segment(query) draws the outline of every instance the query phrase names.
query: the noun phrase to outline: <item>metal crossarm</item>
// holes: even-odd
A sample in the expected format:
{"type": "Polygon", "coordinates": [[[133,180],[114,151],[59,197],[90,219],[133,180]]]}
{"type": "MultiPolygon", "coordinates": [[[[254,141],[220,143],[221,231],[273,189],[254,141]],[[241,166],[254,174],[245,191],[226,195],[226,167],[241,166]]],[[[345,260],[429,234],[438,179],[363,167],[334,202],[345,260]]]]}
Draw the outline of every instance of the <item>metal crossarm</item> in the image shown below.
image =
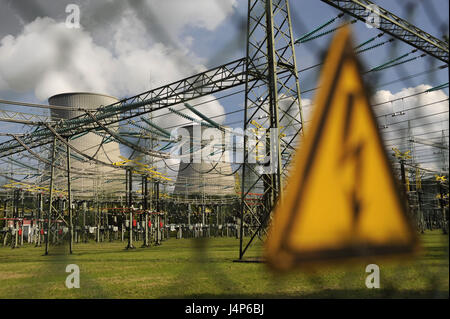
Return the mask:
{"type": "MultiPolygon", "coordinates": [[[[117,122],[144,115],[148,113],[200,97],[211,94],[237,86],[245,83],[246,79],[246,58],[242,58],[209,70],[135,96],[128,98],[107,106],[101,107],[92,113],[96,121],[86,113],[69,120],[61,121],[54,128],[62,137],[70,137],[88,131],[101,128],[100,123],[106,127],[117,122]]],[[[53,134],[45,127],[23,137],[23,141],[32,149],[33,148],[51,143],[53,140],[53,134]]],[[[12,139],[0,144],[0,158],[21,152],[25,150],[16,140],[12,139]]]]}
{"type": "MultiPolygon", "coordinates": [[[[378,29],[383,31],[432,56],[448,64],[449,62],[449,44],[431,35],[417,27],[411,24],[405,20],[378,6],[379,14],[379,24],[378,29]]],[[[351,15],[360,20],[366,22],[368,17],[372,12],[375,4],[367,0],[320,0],[346,13],[351,15]]]]}
{"type": "Polygon", "coordinates": [[[138,151],[143,154],[146,154],[152,156],[164,158],[169,158],[169,154],[161,152],[151,151],[149,151],[122,138],[100,122],[95,117],[91,112],[87,111],[86,111],[89,116],[101,127],[111,136],[117,140],[121,142],[120,143],[138,151]]]}
{"type": "Polygon", "coordinates": [[[40,122],[46,122],[51,123],[53,122],[49,116],[37,114],[27,113],[14,111],[0,110],[0,122],[10,122],[22,124],[28,124],[35,125],[40,122]]]}

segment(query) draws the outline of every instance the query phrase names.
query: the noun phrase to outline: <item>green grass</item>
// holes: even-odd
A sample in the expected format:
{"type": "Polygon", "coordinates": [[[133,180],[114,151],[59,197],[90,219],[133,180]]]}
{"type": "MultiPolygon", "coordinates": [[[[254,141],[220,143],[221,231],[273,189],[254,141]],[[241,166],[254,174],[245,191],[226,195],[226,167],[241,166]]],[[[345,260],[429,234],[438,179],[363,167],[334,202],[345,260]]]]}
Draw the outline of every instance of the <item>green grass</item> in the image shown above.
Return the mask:
{"type": "MultiPolygon", "coordinates": [[[[26,246],[18,249],[0,246],[0,298],[448,298],[449,285],[448,236],[442,235],[438,230],[421,236],[423,251],[416,259],[400,264],[396,263],[376,262],[381,268],[381,289],[366,289],[365,284],[365,264],[370,263],[323,267],[313,272],[297,272],[286,275],[276,275],[269,271],[264,263],[234,263],[238,253],[238,240],[233,238],[214,238],[207,240],[183,239],[179,240],[173,239],[164,242],[161,246],[129,251],[123,250],[126,244],[119,242],[76,244],[73,255],[67,256],[65,247],[51,247],[51,254],[43,257],[43,247],[26,246]],[[70,263],[76,263],[81,269],[81,289],[67,289],[65,285],[65,266],[70,263]]],[[[248,258],[260,255],[262,244],[257,241],[246,256],[248,258]]]]}

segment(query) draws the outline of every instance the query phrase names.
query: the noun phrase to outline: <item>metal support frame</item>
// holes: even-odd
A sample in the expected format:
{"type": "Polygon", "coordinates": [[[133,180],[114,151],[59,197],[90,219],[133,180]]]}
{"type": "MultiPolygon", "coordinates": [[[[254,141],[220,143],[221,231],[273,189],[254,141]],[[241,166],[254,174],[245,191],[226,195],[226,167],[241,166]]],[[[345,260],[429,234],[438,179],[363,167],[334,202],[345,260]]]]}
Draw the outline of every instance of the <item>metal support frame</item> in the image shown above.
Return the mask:
{"type": "Polygon", "coordinates": [[[86,229],[86,219],[87,207],[87,203],[88,202],[84,201],[82,203],[83,219],[82,217],[83,224],[82,222],[83,232],[82,231],[83,236],[83,242],[86,243],[88,242],[88,233],[86,229]]]}
{"type": "Polygon", "coordinates": [[[148,176],[146,175],[142,175],[142,184],[143,204],[143,208],[145,216],[145,222],[144,241],[142,247],[148,247],[150,246],[149,241],[149,232],[148,221],[149,215],[148,208],[149,210],[148,203],[148,176]]]}
{"type": "MultiPolygon", "coordinates": [[[[263,56],[261,60],[255,59],[248,61],[249,56],[248,51],[246,58],[239,59],[183,79],[97,109],[93,114],[95,121],[86,113],[69,120],[61,120],[56,126],[57,132],[66,136],[73,136],[94,130],[100,127],[97,121],[106,126],[146,114],[167,107],[238,86],[244,84],[248,85],[254,75],[254,80],[260,79],[261,69],[267,61],[263,56]]],[[[445,41],[440,40],[388,11],[378,6],[380,10],[380,25],[378,29],[391,35],[441,60],[448,64],[449,46],[445,41]]],[[[368,0],[321,0],[328,4],[365,22],[372,9],[373,3],[368,0]]],[[[24,136],[23,142],[30,149],[51,143],[53,134],[45,127],[24,136]]],[[[275,0],[274,12],[275,22],[274,37],[276,41],[289,34],[280,34],[281,29],[287,26],[291,29],[290,19],[283,18],[277,21],[278,16],[289,15],[288,8],[286,14],[279,15],[284,10],[278,10],[280,3],[288,2],[275,0]]],[[[28,148],[14,139],[0,143],[0,158],[21,152],[28,148]]],[[[249,25],[262,24],[260,18],[265,18],[261,14],[263,0],[249,1],[249,8],[248,21],[249,25]]],[[[254,51],[258,51],[263,48],[255,40],[250,47],[254,51]]],[[[258,36],[252,32],[252,38],[259,36],[263,41],[267,30],[261,29],[258,36]]],[[[16,120],[19,115],[13,114],[6,114],[4,120],[16,120]]],[[[35,125],[50,124],[46,119],[38,119],[35,125]]],[[[284,61],[279,61],[278,67],[282,66],[284,61]]],[[[283,55],[287,52],[277,51],[283,55]]],[[[288,67],[293,65],[288,63],[288,67]]]]}
{"type": "Polygon", "coordinates": [[[251,153],[256,151],[257,145],[250,145],[247,135],[244,139],[244,164],[242,170],[242,192],[240,218],[241,221],[239,259],[242,259],[246,251],[255,237],[260,235],[264,231],[272,209],[276,202],[281,197],[283,186],[283,178],[287,175],[287,170],[294,148],[297,136],[303,132],[303,118],[300,97],[300,93],[294,45],[288,0],[248,0],[247,52],[247,77],[245,89],[245,101],[244,130],[248,131],[254,125],[258,128],[264,128],[264,134],[261,139],[267,139],[265,154],[273,168],[272,174],[262,173],[256,169],[257,164],[249,162],[251,153]],[[252,233],[250,239],[244,247],[244,229],[246,225],[252,233]],[[262,194],[262,200],[259,205],[252,205],[255,201],[254,194],[262,194]],[[274,131],[277,138],[271,140],[268,136],[270,131],[274,131]]]}
{"type": "MultiPolygon", "coordinates": [[[[50,193],[45,254],[47,254],[52,222],[55,175],[55,169],[67,171],[68,175],[69,203],[69,214],[71,233],[71,246],[73,233],[70,182],[70,148],[84,157],[103,165],[113,166],[90,157],[67,143],[68,138],[96,130],[103,130],[123,144],[127,145],[138,151],[143,151],[122,138],[110,128],[121,121],[148,115],[155,111],[245,84],[245,98],[244,129],[249,129],[257,121],[259,127],[276,130],[277,136],[276,140],[267,139],[264,155],[275,160],[276,168],[273,174],[262,173],[256,169],[257,165],[248,162],[250,153],[261,151],[249,143],[248,138],[244,138],[244,164],[242,168],[241,217],[239,259],[242,259],[251,242],[257,237],[262,238],[273,205],[282,198],[283,180],[288,173],[288,168],[295,146],[297,136],[303,132],[303,120],[300,97],[300,92],[288,0],[248,0],[247,52],[245,57],[206,71],[100,108],[92,112],[80,109],[84,114],[68,120],[62,120],[54,123],[43,117],[27,118],[20,114],[1,112],[5,119],[40,127],[31,133],[19,135],[8,134],[13,138],[0,144],[0,158],[26,151],[50,167],[50,193]],[[58,165],[56,159],[56,147],[57,139],[67,146],[68,163],[67,168],[58,165]],[[53,143],[51,163],[32,149],[53,143]],[[244,247],[244,226],[248,228],[251,238],[244,247]],[[40,122],[29,122],[33,118],[40,122]]],[[[378,7],[380,11],[380,24],[379,29],[427,53],[448,64],[448,44],[432,36],[382,8],[378,7]]],[[[373,3],[367,0],[321,0],[326,3],[365,22],[372,9],[373,3]]],[[[131,218],[129,246],[132,247],[132,170],[127,169],[127,201],[131,218]]],[[[160,213],[159,182],[156,182],[156,211],[160,213]]],[[[165,155],[153,153],[151,148],[146,153],[152,156],[165,155]]],[[[161,231],[159,227],[160,217],[158,213],[157,231],[161,231]]]]}
{"type": "Polygon", "coordinates": [[[40,230],[43,229],[43,224],[41,221],[43,215],[44,197],[42,193],[39,193],[37,198],[38,202],[37,221],[37,230],[38,230],[36,243],[35,246],[36,247],[40,247],[41,245],[41,234],[40,230]]]}
{"type": "Polygon", "coordinates": [[[69,253],[72,254],[73,252],[73,218],[72,214],[73,214],[72,207],[72,203],[71,182],[71,178],[70,157],[71,159],[70,153],[70,149],[69,144],[66,145],[67,165],[67,178],[68,196],[67,200],[68,204],[69,220],[69,253]]]}
{"type": "MultiPolygon", "coordinates": [[[[449,62],[449,44],[444,41],[440,40],[417,27],[411,24],[405,20],[382,8],[377,5],[379,13],[379,25],[378,29],[391,35],[398,39],[403,41],[412,46],[448,64],[449,62]]],[[[375,4],[368,0],[321,0],[321,1],[334,7],[364,22],[365,22],[370,14],[372,14],[373,10],[375,4]]]]}
{"type": "Polygon", "coordinates": [[[134,208],[132,202],[132,172],[132,168],[128,167],[126,171],[127,176],[126,180],[127,188],[127,198],[128,202],[127,202],[129,214],[130,221],[129,222],[129,233],[128,244],[126,248],[127,249],[135,249],[134,245],[133,244],[133,210],[134,208]]]}
{"type": "Polygon", "coordinates": [[[161,205],[160,200],[159,185],[159,181],[156,181],[154,184],[154,188],[156,204],[156,221],[155,225],[156,229],[156,238],[155,243],[156,245],[160,245],[161,243],[161,238],[160,219],[160,209],[161,205]]]}
{"type": "Polygon", "coordinates": [[[443,234],[448,234],[448,226],[447,221],[445,204],[444,197],[445,192],[442,184],[443,183],[438,181],[439,201],[439,205],[441,212],[441,226],[443,234]]]}
{"type": "MultiPolygon", "coordinates": [[[[97,129],[101,127],[99,123],[106,127],[119,122],[141,116],[170,106],[189,101],[193,99],[215,93],[244,84],[246,80],[246,59],[242,58],[223,65],[169,84],[120,101],[116,103],[96,109],[91,115],[87,113],[68,120],[62,120],[54,127],[58,134],[70,137],[97,129]]],[[[51,143],[53,136],[52,132],[48,128],[43,127],[30,134],[23,136],[23,141],[30,149],[51,143]]],[[[13,139],[0,144],[0,158],[21,152],[25,150],[24,146],[13,139]]]]}
{"type": "Polygon", "coordinates": [[[47,216],[47,234],[45,242],[45,255],[48,255],[49,251],[49,245],[51,230],[51,224],[53,205],[53,197],[55,166],[54,166],[56,154],[56,144],[57,142],[56,135],[53,139],[52,152],[51,163],[52,163],[51,167],[50,180],[49,201],[49,204],[47,216]]]}
{"type": "Polygon", "coordinates": [[[19,207],[20,193],[20,189],[15,189],[13,193],[13,219],[14,235],[12,238],[12,248],[18,248],[19,237],[18,232],[19,234],[19,207]]]}

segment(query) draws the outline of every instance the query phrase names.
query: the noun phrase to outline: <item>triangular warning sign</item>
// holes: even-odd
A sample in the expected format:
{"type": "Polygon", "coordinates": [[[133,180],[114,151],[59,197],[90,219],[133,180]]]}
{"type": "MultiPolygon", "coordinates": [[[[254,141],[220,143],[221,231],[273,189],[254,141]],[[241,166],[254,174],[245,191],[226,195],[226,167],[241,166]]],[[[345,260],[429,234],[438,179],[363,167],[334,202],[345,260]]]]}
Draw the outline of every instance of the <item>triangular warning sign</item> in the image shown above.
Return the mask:
{"type": "Polygon", "coordinates": [[[411,252],[417,247],[417,235],[409,220],[404,200],[400,194],[378,130],[377,122],[370,106],[362,79],[359,64],[353,51],[349,28],[345,27],[336,36],[331,45],[321,76],[320,88],[315,99],[312,121],[306,131],[303,143],[295,157],[284,195],[274,211],[274,216],[266,244],[266,256],[270,265],[279,269],[288,269],[299,263],[352,258],[362,256],[373,256],[411,252]]]}

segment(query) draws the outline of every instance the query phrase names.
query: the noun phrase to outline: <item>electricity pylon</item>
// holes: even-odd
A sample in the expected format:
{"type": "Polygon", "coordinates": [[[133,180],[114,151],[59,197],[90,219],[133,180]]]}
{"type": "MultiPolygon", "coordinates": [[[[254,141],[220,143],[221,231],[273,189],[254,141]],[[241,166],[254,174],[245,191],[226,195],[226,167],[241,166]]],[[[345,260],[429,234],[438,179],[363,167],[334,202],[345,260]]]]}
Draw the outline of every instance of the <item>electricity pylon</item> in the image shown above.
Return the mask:
{"type": "Polygon", "coordinates": [[[300,93],[290,13],[288,0],[248,0],[248,9],[245,98],[244,131],[250,131],[251,125],[256,120],[265,119],[259,124],[272,135],[272,139],[263,133],[261,138],[266,140],[265,155],[265,163],[251,161],[252,156],[255,152],[255,147],[260,147],[258,141],[255,145],[251,144],[247,135],[244,139],[244,162],[242,170],[242,195],[240,218],[240,246],[239,259],[242,259],[247,249],[255,237],[264,233],[273,206],[282,196],[282,180],[287,173],[286,169],[294,149],[294,143],[297,136],[303,132],[303,119],[300,98],[300,93]],[[251,233],[251,237],[244,247],[244,228],[246,224],[251,233]],[[262,198],[258,205],[249,205],[252,201],[254,194],[261,194],[262,198]]]}
{"type": "Polygon", "coordinates": [[[51,155],[49,183],[49,198],[48,208],[46,216],[46,227],[47,233],[45,239],[45,255],[48,255],[50,242],[57,234],[57,224],[59,220],[69,227],[69,251],[71,255],[73,251],[73,231],[72,208],[71,178],[70,148],[66,146],[66,153],[65,156],[67,177],[67,191],[66,195],[67,199],[68,217],[64,216],[64,210],[55,206],[54,203],[56,196],[56,188],[62,188],[64,183],[65,182],[58,181],[58,177],[62,177],[61,175],[63,172],[59,168],[64,165],[64,156],[62,152],[58,152],[58,140],[55,135],[51,149],[51,155]]]}

